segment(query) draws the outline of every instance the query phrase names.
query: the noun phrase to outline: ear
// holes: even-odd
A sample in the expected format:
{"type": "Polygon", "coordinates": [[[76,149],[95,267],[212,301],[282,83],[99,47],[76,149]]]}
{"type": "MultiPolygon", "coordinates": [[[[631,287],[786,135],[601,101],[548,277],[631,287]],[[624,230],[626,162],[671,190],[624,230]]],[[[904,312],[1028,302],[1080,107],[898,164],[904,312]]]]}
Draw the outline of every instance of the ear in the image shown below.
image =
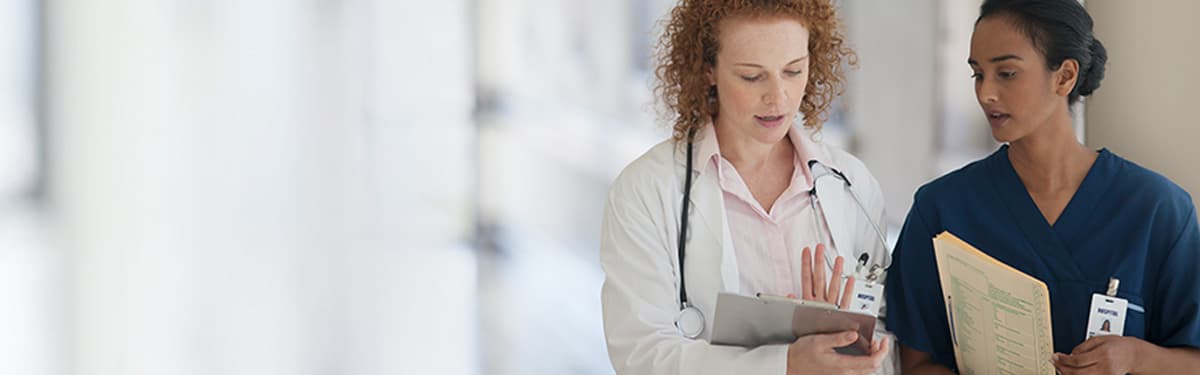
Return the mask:
{"type": "Polygon", "coordinates": [[[716,85],[715,76],[713,66],[709,64],[705,64],[704,71],[707,80],[709,85],[714,86],[716,85]]]}
{"type": "Polygon", "coordinates": [[[1073,59],[1065,59],[1055,73],[1055,93],[1061,96],[1068,96],[1074,88],[1079,77],[1079,64],[1077,60],[1073,59]]]}

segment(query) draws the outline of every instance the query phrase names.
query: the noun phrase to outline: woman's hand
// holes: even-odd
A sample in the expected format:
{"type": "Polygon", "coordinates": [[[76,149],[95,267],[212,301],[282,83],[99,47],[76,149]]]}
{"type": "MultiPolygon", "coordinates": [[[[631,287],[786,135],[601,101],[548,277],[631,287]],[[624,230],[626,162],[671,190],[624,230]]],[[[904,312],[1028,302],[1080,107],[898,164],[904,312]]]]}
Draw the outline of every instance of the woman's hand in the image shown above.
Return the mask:
{"type": "Polygon", "coordinates": [[[802,251],[801,270],[802,294],[801,298],[805,300],[823,302],[837,306],[841,309],[846,309],[849,305],[854,287],[855,279],[850,276],[842,289],[841,279],[844,260],[842,256],[837,257],[833,266],[831,282],[826,283],[824,262],[826,250],[824,244],[817,244],[815,256],[807,246],[802,251]]]}
{"type": "Polygon", "coordinates": [[[853,344],[858,338],[858,334],[852,330],[840,333],[807,335],[799,338],[788,347],[787,362],[787,375],[823,374],[870,374],[879,369],[890,347],[888,339],[885,337],[871,344],[870,356],[855,356],[839,354],[833,349],[853,344]]]}
{"type": "Polygon", "coordinates": [[[1053,357],[1054,367],[1063,375],[1089,374],[1124,374],[1136,371],[1138,359],[1144,357],[1140,354],[1148,343],[1138,338],[1119,336],[1096,336],[1085,341],[1073,349],[1071,354],[1055,353],[1053,357]]]}
{"type": "MultiPolygon", "coordinates": [[[[890,347],[888,339],[884,338],[872,343],[869,356],[855,356],[839,354],[834,349],[850,345],[858,339],[858,334],[852,330],[840,333],[807,335],[799,338],[788,346],[787,375],[816,374],[869,374],[875,372],[880,366],[890,347]]],[[[831,282],[826,282],[826,268],[824,264],[825,248],[824,244],[817,244],[815,256],[809,247],[803,248],[801,261],[802,299],[827,303],[846,309],[851,301],[854,284],[854,277],[848,278],[843,288],[841,281],[844,259],[840,255],[836,259],[833,266],[831,282]]]]}

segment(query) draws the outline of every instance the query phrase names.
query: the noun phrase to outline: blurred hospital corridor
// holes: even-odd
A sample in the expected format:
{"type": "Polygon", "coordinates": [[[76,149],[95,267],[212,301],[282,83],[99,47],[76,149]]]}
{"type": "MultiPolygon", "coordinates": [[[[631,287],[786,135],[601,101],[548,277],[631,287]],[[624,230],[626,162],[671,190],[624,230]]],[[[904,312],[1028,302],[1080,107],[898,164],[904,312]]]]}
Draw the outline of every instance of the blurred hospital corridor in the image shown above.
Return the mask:
{"type": "MultiPolygon", "coordinates": [[[[600,223],[609,186],[624,166],[670,135],[651,92],[659,22],[676,2],[669,0],[318,0],[112,0],[106,1],[0,0],[0,299],[0,373],[35,375],[139,375],[612,374],[601,315],[600,223]]],[[[889,241],[894,241],[918,186],[998,148],[975,99],[966,57],[979,0],[838,0],[848,35],[860,60],[821,135],[863,160],[884,187],[889,241]]],[[[1200,2],[1086,0],[1112,56],[1106,85],[1080,109],[1075,131],[1089,147],[1106,147],[1157,169],[1192,192],[1200,194],[1200,153],[1191,143],[1200,133],[1190,112],[1200,80],[1185,70],[1200,54],[1192,45],[1200,29],[1187,15],[1200,14],[1200,2]]]]}

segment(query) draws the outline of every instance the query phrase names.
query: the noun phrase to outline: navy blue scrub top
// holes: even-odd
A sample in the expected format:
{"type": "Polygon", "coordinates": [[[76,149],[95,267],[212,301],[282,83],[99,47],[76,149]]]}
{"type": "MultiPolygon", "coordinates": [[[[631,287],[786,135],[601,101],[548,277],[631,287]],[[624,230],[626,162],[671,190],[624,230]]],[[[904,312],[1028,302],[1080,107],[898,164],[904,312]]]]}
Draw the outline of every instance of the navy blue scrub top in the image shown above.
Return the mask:
{"type": "Polygon", "coordinates": [[[1124,334],[1166,347],[1200,346],[1200,231],[1194,206],[1188,193],[1168,179],[1103,149],[1056,223],[1051,227],[1039,210],[1010,163],[1007,145],[991,155],[924,185],[917,192],[896,246],[886,282],[887,324],[902,344],[930,354],[935,361],[955,370],[955,361],[931,238],[946,229],[991,256],[1046,283],[1050,296],[1054,347],[1057,352],[1069,353],[1084,340],[1092,294],[1105,292],[1110,277],[1121,280],[1117,295],[1130,301],[1124,334]]]}

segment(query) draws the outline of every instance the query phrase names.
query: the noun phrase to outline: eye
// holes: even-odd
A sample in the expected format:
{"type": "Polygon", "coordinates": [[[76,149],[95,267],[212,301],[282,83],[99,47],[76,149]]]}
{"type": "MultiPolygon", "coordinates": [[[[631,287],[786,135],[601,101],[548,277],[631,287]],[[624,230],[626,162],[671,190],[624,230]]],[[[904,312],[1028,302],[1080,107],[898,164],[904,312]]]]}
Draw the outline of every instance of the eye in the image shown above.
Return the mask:
{"type": "Polygon", "coordinates": [[[741,76],[742,79],[748,82],[753,82],[757,81],[761,79],[763,75],[761,74],[757,74],[759,75],[749,76],[741,76]]]}
{"type": "Polygon", "coordinates": [[[801,70],[794,70],[790,71],[786,71],[784,72],[787,76],[794,77],[801,75],[804,72],[801,70]]]}
{"type": "Polygon", "coordinates": [[[973,72],[973,74],[969,77],[976,81],[978,81],[982,79],[983,78],[983,74],[979,72],[973,72]]]}
{"type": "Polygon", "coordinates": [[[1007,71],[1003,71],[998,73],[999,78],[1008,79],[1014,78],[1017,73],[1015,72],[1007,71]]]}

